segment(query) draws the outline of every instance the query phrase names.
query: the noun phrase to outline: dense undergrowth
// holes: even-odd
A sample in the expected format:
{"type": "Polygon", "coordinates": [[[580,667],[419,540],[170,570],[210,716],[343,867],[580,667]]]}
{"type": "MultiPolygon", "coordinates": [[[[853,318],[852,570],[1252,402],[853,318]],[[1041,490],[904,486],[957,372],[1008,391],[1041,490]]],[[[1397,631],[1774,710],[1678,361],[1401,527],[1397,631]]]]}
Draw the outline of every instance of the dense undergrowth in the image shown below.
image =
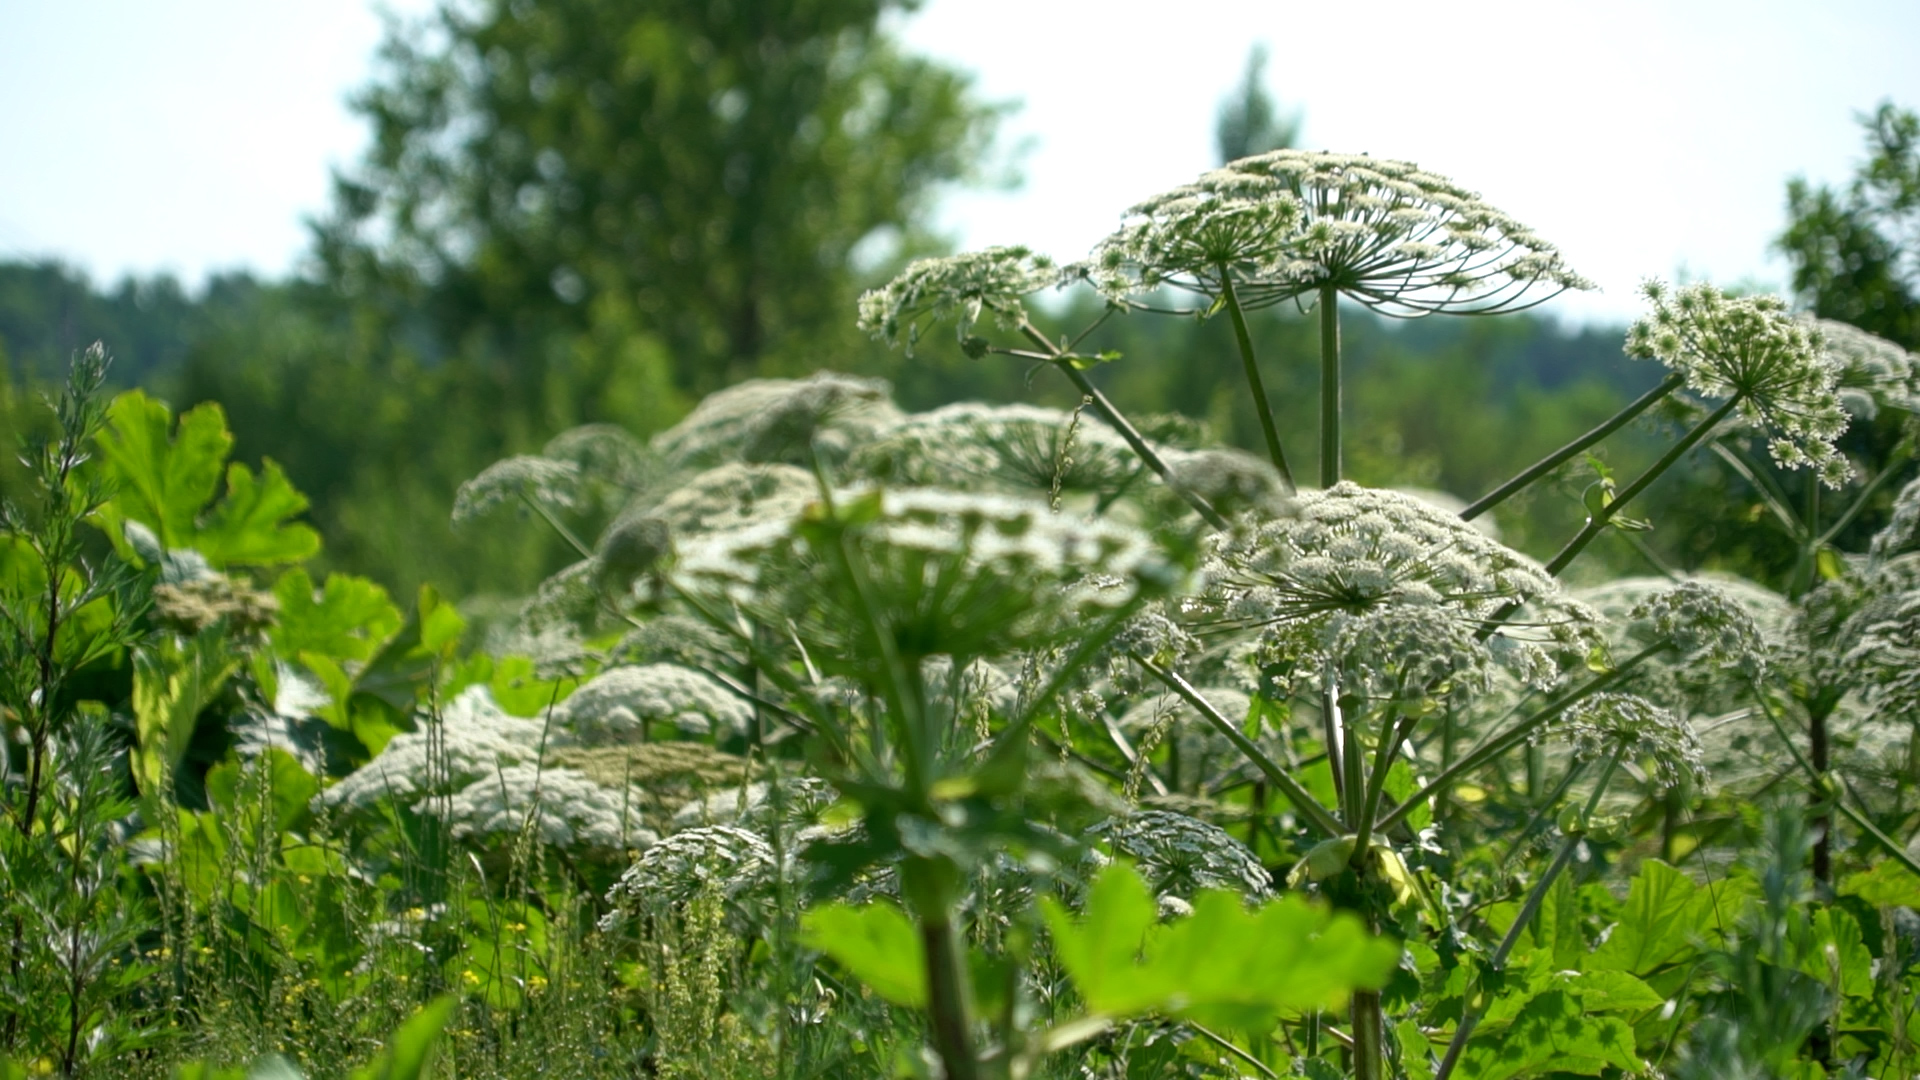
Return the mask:
{"type": "Polygon", "coordinates": [[[1661,367],[1651,390],[1610,420],[1470,503],[1434,491],[1367,488],[1346,479],[1340,307],[1442,317],[1523,307],[1585,284],[1541,238],[1446,180],[1393,161],[1282,151],[1243,160],[1138,208],[1086,263],[1061,268],[1017,248],[919,262],[861,303],[862,327],[909,348],[1008,357],[1068,386],[1078,408],[966,404],[906,412],[883,381],[834,374],[733,385],[645,443],[612,424],[577,428],[473,477],[453,502],[459,528],[547,530],[578,559],[515,603],[466,603],[312,568],[321,543],[283,471],[238,464],[218,405],[174,412],[138,390],[106,399],[103,351],[77,359],[0,539],[0,700],[8,735],[0,851],[0,1048],[12,1076],[1152,1077],[1911,1076],[1920,875],[1914,856],[1920,499],[1910,460],[1920,382],[1905,349],[1765,299],[1651,285],[1625,351],[1661,367]],[[1259,418],[1260,455],[1222,447],[1194,420],[1127,417],[1087,371],[1165,361],[1100,350],[1109,320],[1205,316],[1244,330],[1248,311],[1287,302],[1312,311],[1321,379],[1314,444],[1274,420],[1252,334],[1235,333],[1236,395],[1259,418]],[[1644,532],[1642,492],[1700,460],[1740,476],[1777,530],[1777,581],[1715,575],[1579,576],[1589,545],[1644,532]],[[1518,496],[1565,503],[1569,536],[1502,543],[1502,519],[1518,496]],[[1631,425],[1653,449],[1631,474],[1594,455],[1631,425]],[[1065,284],[1099,299],[1043,309],[1027,298],[1065,284]]]}

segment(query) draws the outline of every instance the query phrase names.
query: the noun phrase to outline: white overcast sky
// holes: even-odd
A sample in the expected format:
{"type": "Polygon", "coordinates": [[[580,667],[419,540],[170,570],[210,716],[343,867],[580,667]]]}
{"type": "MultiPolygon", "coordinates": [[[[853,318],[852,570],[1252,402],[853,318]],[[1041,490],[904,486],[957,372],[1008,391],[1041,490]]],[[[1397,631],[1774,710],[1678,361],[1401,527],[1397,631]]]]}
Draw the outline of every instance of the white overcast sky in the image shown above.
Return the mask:
{"type": "MultiPolygon", "coordinates": [[[[1464,183],[1561,246],[1573,266],[1602,284],[1603,294],[1554,302],[1563,316],[1629,317],[1640,278],[1684,272],[1716,281],[1782,283],[1785,269],[1766,249],[1782,222],[1786,179],[1844,180],[1863,151],[1854,116],[1885,99],[1920,108],[1920,3],[1915,0],[1672,0],[1302,3],[1285,0],[931,0],[896,24],[910,46],[974,71],[984,97],[1021,102],[1005,134],[1031,143],[1019,191],[957,194],[942,206],[942,223],[966,246],[1018,241],[1074,258],[1110,228],[1125,206],[1212,165],[1212,110],[1236,83],[1253,42],[1270,46],[1269,85],[1286,106],[1303,109],[1305,146],[1412,160],[1464,183]]],[[[60,257],[103,279],[167,269],[194,283],[223,268],[286,273],[307,242],[301,219],[325,206],[329,166],[352,161],[366,138],[343,98],[367,77],[381,24],[363,0],[0,0],[0,257],[60,257]]],[[[425,12],[432,0],[392,0],[401,13],[425,12]]]]}

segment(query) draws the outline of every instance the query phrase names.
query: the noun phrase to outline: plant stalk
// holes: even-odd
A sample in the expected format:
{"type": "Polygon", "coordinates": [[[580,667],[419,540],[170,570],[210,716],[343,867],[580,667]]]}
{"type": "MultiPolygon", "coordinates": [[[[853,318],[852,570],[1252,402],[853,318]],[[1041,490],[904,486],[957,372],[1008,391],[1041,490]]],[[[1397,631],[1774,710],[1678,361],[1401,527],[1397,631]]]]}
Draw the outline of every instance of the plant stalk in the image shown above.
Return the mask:
{"type": "Polygon", "coordinates": [[[1333,285],[1321,286],[1319,302],[1320,316],[1321,373],[1320,444],[1320,481],[1323,489],[1329,489],[1340,481],[1342,472],[1341,449],[1341,382],[1340,333],[1338,311],[1338,290],[1333,285]]]}
{"type": "Polygon", "coordinates": [[[1221,297],[1230,315],[1243,365],[1243,369],[1262,429],[1270,458],[1281,476],[1284,488],[1289,495],[1295,492],[1296,486],[1282,447],[1263,382],[1258,368],[1249,330],[1228,269],[1223,263],[1219,268],[1222,288],[1221,297]]]}
{"type": "Polygon", "coordinates": [[[1463,520],[1472,520],[1528,486],[1583,451],[1596,444],[1631,421],[1684,383],[1684,376],[1675,373],[1599,425],[1543,458],[1467,507],[1460,515],[1463,520]]]}
{"type": "Polygon", "coordinates": [[[1557,575],[1599,535],[1624,506],[1648,487],[1724,420],[1742,400],[1743,395],[1736,393],[1692,429],[1639,477],[1611,501],[1591,516],[1587,525],[1545,567],[1547,573],[1557,575]]]}
{"type": "Polygon", "coordinates": [[[949,915],[943,913],[935,917],[922,916],[920,930],[926,965],[930,1026],[935,1049],[941,1058],[947,1080],[980,1080],[978,1057],[972,1043],[969,1000],[961,942],[949,915]]]}
{"type": "MultiPolygon", "coordinates": [[[[1580,816],[1583,833],[1565,837],[1554,859],[1533,888],[1500,944],[1488,960],[1488,970],[1495,971],[1502,969],[1521,935],[1538,911],[1548,890],[1570,862],[1583,838],[1585,826],[1599,803],[1619,762],[1622,751],[1617,749],[1610,758],[1580,816]]],[[[1435,1080],[1448,1080],[1489,1003],[1483,1002],[1464,1015],[1435,1074],[1435,1080]]]]}

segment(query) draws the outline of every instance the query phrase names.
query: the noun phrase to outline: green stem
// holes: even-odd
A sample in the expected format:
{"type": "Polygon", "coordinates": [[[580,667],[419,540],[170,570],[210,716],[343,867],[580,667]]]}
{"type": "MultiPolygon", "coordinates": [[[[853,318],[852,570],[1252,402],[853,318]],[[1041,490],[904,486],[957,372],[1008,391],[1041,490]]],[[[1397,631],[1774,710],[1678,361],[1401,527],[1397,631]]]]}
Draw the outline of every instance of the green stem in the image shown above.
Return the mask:
{"type": "Polygon", "coordinates": [[[1684,376],[1675,373],[1604,422],[1545,457],[1478,500],[1461,512],[1462,520],[1471,520],[1497,505],[1583,451],[1599,442],[1631,421],[1684,383],[1684,376]]]}
{"type": "Polygon", "coordinates": [[[921,937],[926,963],[929,1018],[934,1047],[941,1058],[947,1080],[980,1080],[979,1061],[973,1045],[964,955],[959,937],[949,915],[943,912],[933,918],[922,916],[921,937]]]}
{"type": "Polygon", "coordinates": [[[1320,481],[1323,489],[1331,488],[1340,481],[1342,472],[1341,451],[1341,369],[1337,287],[1323,285],[1320,292],[1321,392],[1320,425],[1320,481]]]}
{"type": "Polygon", "coordinates": [[[1221,297],[1230,315],[1248,384],[1271,459],[1281,476],[1285,490],[1291,494],[1297,489],[1281,445],[1262,379],[1258,368],[1249,330],[1228,269],[1223,263],[1219,268],[1222,288],[1221,297]]]}
{"type": "Polygon", "coordinates": [[[1383,1011],[1380,992],[1363,990],[1353,992],[1350,1008],[1353,1044],[1352,1053],[1353,1073],[1355,1080],[1387,1080],[1383,1011]]]}
{"type": "Polygon", "coordinates": [[[1743,395],[1736,393],[1691,430],[1638,478],[1591,517],[1588,523],[1545,568],[1547,573],[1557,575],[1606,527],[1615,515],[1703,439],[1729,415],[1742,399],[1743,395]]]}
{"type": "MultiPolygon", "coordinates": [[[[1585,825],[1595,810],[1620,760],[1621,750],[1617,749],[1610,758],[1580,816],[1582,832],[1566,836],[1548,869],[1535,884],[1500,944],[1488,960],[1488,970],[1496,972],[1502,969],[1525,929],[1539,910],[1547,891],[1570,862],[1582,839],[1585,825]]],[[[1448,1080],[1486,1009],[1484,1002],[1464,1015],[1435,1074],[1435,1080],[1448,1080]]]]}
{"type": "Polygon", "coordinates": [[[1356,841],[1354,858],[1358,866],[1371,841],[1386,781],[1394,756],[1414,724],[1414,718],[1410,716],[1390,720],[1381,734],[1381,740],[1376,752],[1372,773],[1366,780],[1366,791],[1355,826],[1356,841]]]}
{"type": "Polygon", "coordinates": [[[1576,703],[1606,688],[1650,657],[1668,647],[1665,642],[1645,648],[1616,667],[1550,703],[1500,734],[1489,739],[1456,761],[1380,819],[1375,828],[1384,831],[1397,823],[1429,797],[1448,788],[1463,775],[1481,767],[1523,742],[1537,729],[1576,703]]]}
{"type": "Polygon", "coordinates": [[[1318,828],[1330,837],[1341,836],[1345,831],[1336,818],[1329,812],[1297,781],[1263,752],[1180,675],[1161,667],[1137,653],[1132,653],[1131,659],[1194,708],[1238,749],[1318,828]]]}
{"type": "Polygon", "coordinates": [[[549,510],[537,500],[523,494],[520,498],[584,559],[593,559],[594,551],[582,541],[549,510]]]}
{"type": "Polygon", "coordinates": [[[1066,355],[1027,321],[1020,328],[1023,335],[1047,353],[1049,362],[1067,377],[1085,397],[1090,398],[1108,424],[1112,426],[1140,459],[1161,478],[1163,482],[1215,529],[1223,531],[1229,527],[1227,521],[1202,497],[1179,482],[1164,461],[1131,423],[1066,355]]]}

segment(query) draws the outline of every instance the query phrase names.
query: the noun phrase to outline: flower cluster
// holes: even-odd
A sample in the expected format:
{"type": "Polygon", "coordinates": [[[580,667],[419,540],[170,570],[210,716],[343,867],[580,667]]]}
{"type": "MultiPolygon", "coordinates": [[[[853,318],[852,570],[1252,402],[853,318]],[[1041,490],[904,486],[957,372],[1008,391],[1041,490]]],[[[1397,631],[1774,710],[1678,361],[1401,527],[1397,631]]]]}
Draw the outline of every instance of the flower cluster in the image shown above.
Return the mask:
{"type": "Polygon", "coordinates": [[[543,447],[541,456],[547,460],[574,464],[580,475],[579,496],[609,510],[616,507],[654,481],[661,470],[661,464],[653,453],[624,429],[613,424],[597,423],[572,428],[558,434],[543,447]]]}
{"type": "Polygon", "coordinates": [[[1623,759],[1650,766],[1650,774],[1661,788],[1671,788],[1689,780],[1697,785],[1706,782],[1700,742],[1691,725],[1667,711],[1633,694],[1601,693],[1585,699],[1566,711],[1557,722],[1561,733],[1570,741],[1576,758],[1593,761],[1619,753],[1623,759]]]}
{"type": "Polygon", "coordinates": [[[1920,479],[1915,479],[1904,486],[1895,499],[1888,522],[1870,540],[1869,561],[1876,566],[1899,554],[1912,549],[1920,538],[1920,479]]]}
{"type": "Polygon", "coordinates": [[[537,762],[544,725],[510,716],[498,708],[484,686],[468,687],[443,709],[438,722],[423,723],[420,730],[398,734],[372,760],[317,797],[326,805],[365,811],[385,797],[420,810],[429,796],[448,795],[493,774],[499,768],[537,762]]]}
{"type": "Polygon", "coordinates": [[[1123,818],[1110,819],[1091,828],[1088,834],[1107,842],[1115,856],[1131,859],[1156,894],[1166,894],[1186,899],[1203,889],[1230,889],[1255,900],[1265,899],[1272,891],[1271,877],[1253,852],[1221,828],[1191,817],[1168,811],[1142,811],[1123,818]]]}
{"type": "Polygon", "coordinates": [[[1387,696],[1439,693],[1485,683],[1482,674],[1496,664],[1537,685],[1553,678],[1564,655],[1585,655],[1596,638],[1595,618],[1589,609],[1562,596],[1557,584],[1528,558],[1499,544],[1464,522],[1409,496],[1344,482],[1326,491],[1302,493],[1289,515],[1224,541],[1209,566],[1221,612],[1232,623],[1264,627],[1259,658],[1308,675],[1333,662],[1387,696]],[[1486,635],[1488,619],[1506,605],[1524,605],[1531,616],[1486,635]]]}
{"type": "Polygon", "coordinates": [[[443,804],[429,803],[428,811],[443,814],[454,838],[483,840],[517,836],[528,826],[545,843],[560,848],[588,848],[607,851],[647,848],[657,836],[638,823],[635,793],[601,784],[582,773],[568,768],[548,768],[533,762],[505,765],[456,792],[443,804]]]}
{"type": "Polygon", "coordinates": [[[667,523],[675,537],[746,527],[758,522],[790,518],[819,496],[819,485],[813,474],[791,465],[729,463],[707,470],[689,479],[650,509],[649,515],[667,523]]]}
{"type": "Polygon", "coordinates": [[[1026,318],[1021,298],[1058,283],[1062,276],[1052,260],[1019,246],[990,248],[961,255],[915,261],[885,287],[867,292],[859,299],[859,328],[894,345],[904,340],[909,355],[919,338],[922,321],[953,318],[962,346],[976,352],[980,349],[972,330],[984,314],[991,313],[1004,327],[1016,327],[1026,318]]]}
{"type": "Polygon", "coordinates": [[[1628,619],[1646,624],[1654,640],[1670,643],[1682,665],[1738,672],[1755,679],[1765,671],[1768,645],[1752,613],[1724,589],[1700,580],[1686,580],[1650,596],[1628,611],[1628,619]]]}
{"type": "Polygon", "coordinates": [[[482,515],[503,504],[525,499],[556,509],[571,510],[578,504],[582,473],[578,464],[534,455],[516,455],[494,463],[458,488],[451,520],[457,525],[482,515]]]}
{"type": "Polygon", "coordinates": [[[994,656],[1059,636],[1087,614],[1129,603],[1140,591],[1168,585],[1174,575],[1145,533],[1108,519],[1076,520],[1054,515],[1043,502],[923,489],[840,493],[834,500],[849,555],[867,581],[858,589],[816,546],[822,521],[776,520],[714,536],[680,554],[679,571],[686,583],[759,608],[775,623],[792,620],[807,638],[843,658],[862,651],[849,635],[863,624],[862,608],[874,604],[903,646],[922,655],[994,656]]]}
{"type": "Polygon", "coordinates": [[[1828,360],[1839,372],[1837,392],[1843,408],[1856,419],[1872,420],[1882,408],[1898,409],[1909,413],[1920,412],[1920,363],[1913,353],[1892,342],[1842,322],[1803,316],[1823,339],[1828,360]]]}
{"type": "Polygon", "coordinates": [[[1289,497],[1285,484],[1278,470],[1267,459],[1233,448],[1163,451],[1174,485],[1198,495],[1222,514],[1232,518],[1248,512],[1261,517],[1272,517],[1284,513],[1289,497]]]}
{"type": "Polygon", "coordinates": [[[602,929],[610,928],[623,912],[685,902],[707,893],[730,899],[771,883],[777,866],[772,848],[758,834],[736,826],[714,825],[680,831],[653,844],[628,868],[606,897],[615,909],[602,923],[602,929]]]}
{"type": "Polygon", "coordinates": [[[1853,643],[1843,659],[1844,666],[1854,675],[1863,677],[1865,696],[1875,707],[1894,718],[1910,721],[1920,717],[1920,591],[1909,591],[1868,606],[1855,619],[1857,625],[1853,643]]]}
{"type": "Polygon", "coordinates": [[[1705,284],[1674,289],[1659,282],[1648,282],[1642,290],[1653,310],[1630,327],[1625,341],[1629,356],[1654,358],[1685,377],[1688,388],[1708,397],[1736,399],[1741,417],[1772,436],[1768,446],[1774,461],[1785,468],[1813,467],[1827,486],[1837,488],[1852,475],[1851,466],[1833,445],[1849,424],[1839,397],[1840,370],[1828,353],[1821,330],[1788,314],[1784,302],[1772,297],[1733,297],[1705,284]]]}
{"type": "Polygon", "coordinates": [[[1257,306],[1306,296],[1326,286],[1367,306],[1397,315],[1459,310],[1482,313],[1528,307],[1565,289],[1592,286],[1567,268],[1553,246],[1467,189],[1407,162],[1320,152],[1280,150],[1234,162],[1133,208],[1121,230],[1097,247],[1084,272],[1098,288],[1117,300],[1166,283],[1217,298],[1229,273],[1243,303],[1257,306]]]}
{"type": "Polygon", "coordinates": [[[1030,495],[1054,490],[1112,492],[1142,468],[1130,448],[1114,430],[1092,418],[1024,404],[994,405],[968,402],[909,416],[885,431],[880,440],[856,455],[855,463],[870,474],[899,484],[967,489],[1008,489],[1030,495]]]}
{"type": "Polygon", "coordinates": [[[591,745],[646,740],[653,724],[667,724],[689,735],[726,737],[746,734],[753,724],[753,708],[705,674],[671,664],[659,663],[618,667],[600,673],[579,688],[555,710],[556,722],[565,725],[580,744],[591,745]]]}
{"type": "Polygon", "coordinates": [[[885,380],[856,378],[823,371],[803,379],[751,379],[707,396],[686,418],[653,438],[651,448],[675,469],[704,468],[732,460],[750,463],[805,462],[816,451],[836,460],[900,418],[885,380]]]}

